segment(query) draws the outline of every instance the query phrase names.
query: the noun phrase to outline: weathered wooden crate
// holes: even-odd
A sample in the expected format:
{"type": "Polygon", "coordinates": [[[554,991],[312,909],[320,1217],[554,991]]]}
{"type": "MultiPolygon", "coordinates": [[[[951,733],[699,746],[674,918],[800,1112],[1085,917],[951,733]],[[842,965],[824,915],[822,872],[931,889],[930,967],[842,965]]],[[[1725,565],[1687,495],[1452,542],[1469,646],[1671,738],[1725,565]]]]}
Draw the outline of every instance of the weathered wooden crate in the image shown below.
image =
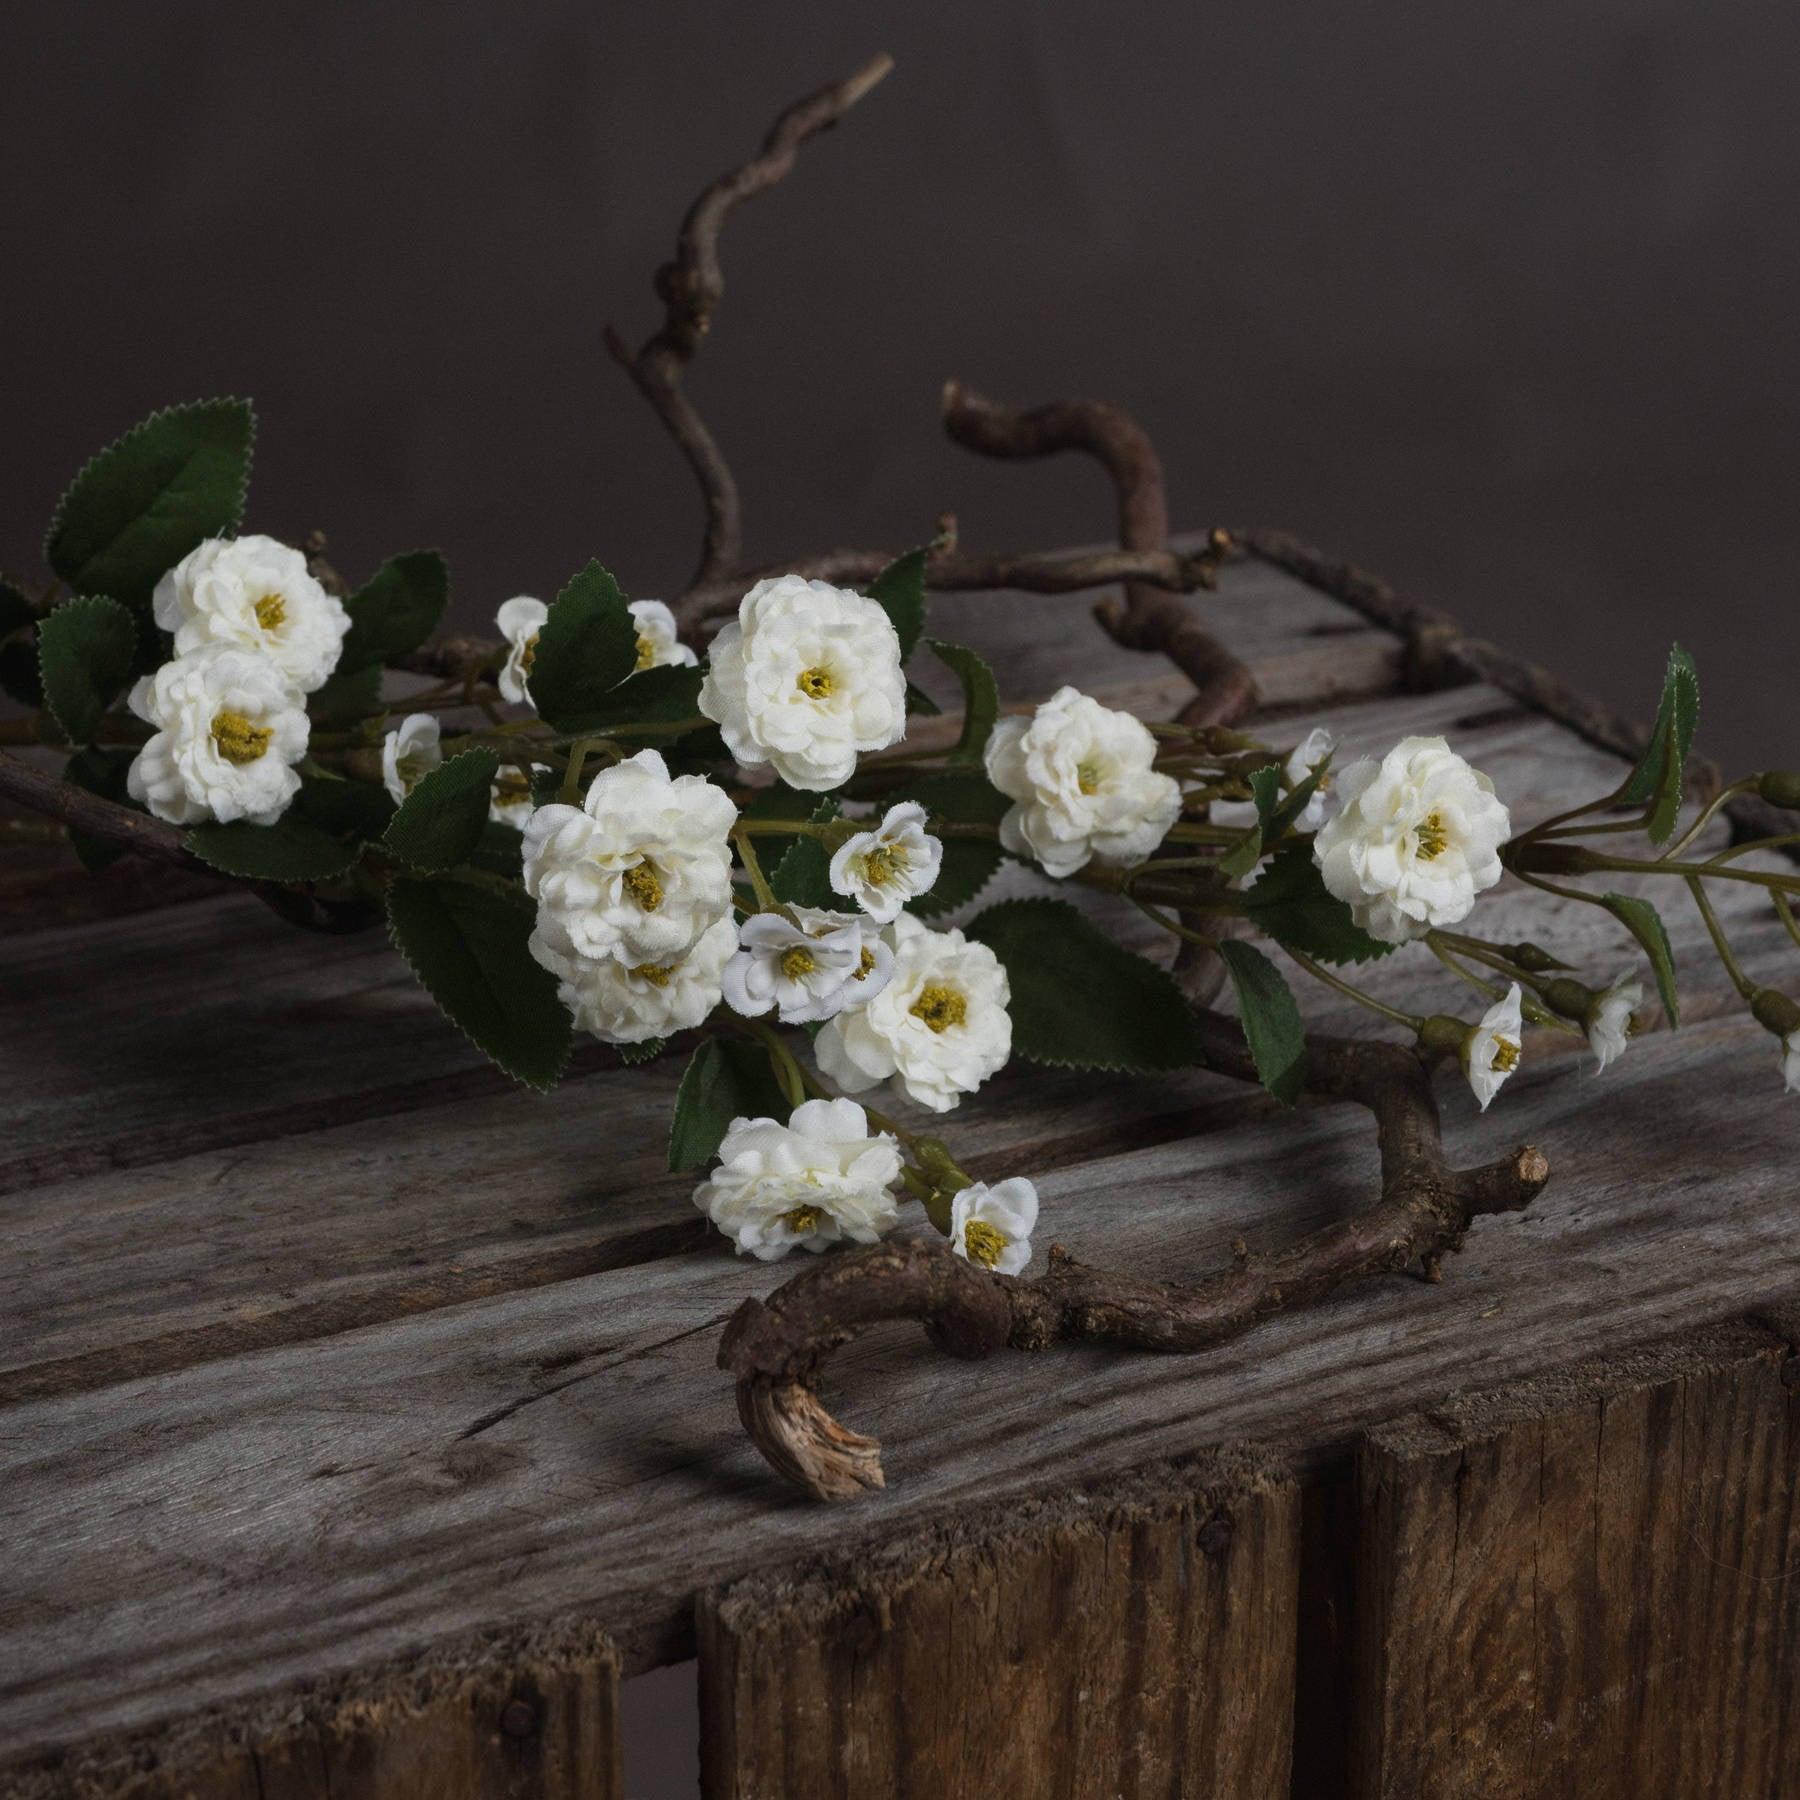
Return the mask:
{"type": "MultiPolygon", "coordinates": [[[[660,1163],[675,1067],[621,1075],[593,1048],[553,1101],[510,1090],[438,1016],[378,935],[332,942],[291,932],[249,900],[115,870],[98,882],[48,863],[6,877],[0,997],[0,1789],[18,1795],[547,1797],[592,1800],[619,1793],[618,1678],[698,1652],[706,1792],[722,1795],[1800,1796],[1799,1205],[1768,1038],[1743,1023],[1721,981],[1595,1084],[1556,1042],[1538,1044],[1488,1120],[1447,1096],[1452,1150],[1537,1141],[1556,1173],[1528,1214],[1480,1220],[1442,1287],[1387,1278],[1186,1361],[1078,1349],[966,1367],[898,1331],[876,1334],[830,1365],[832,1409],[886,1440],[890,1488],[851,1507],[819,1508],[777,1483],[742,1435],[714,1350],[730,1312],[788,1272],[732,1258],[660,1163]]],[[[1092,1260],[1175,1275],[1300,1233],[1366,1202],[1376,1161],[1365,1118],[1324,1106],[1277,1118],[1260,1098],[1200,1073],[1124,1083],[1010,1072],[951,1121],[977,1175],[1033,1174],[1054,1234],[1092,1260]]],[[[1208,616],[1255,670],[1271,714],[1329,723],[1352,751],[1446,730],[1526,817],[1611,783],[1625,739],[1599,712],[1365,580],[1274,544],[1229,569],[1208,616]]],[[[1104,640],[1075,601],[995,597],[936,603],[1021,702],[1067,680],[1155,716],[1179,705],[1181,678],[1104,640]]],[[[1492,936],[1594,930],[1511,888],[1483,902],[1492,936]]],[[[1725,910],[1750,968],[1775,968],[1783,934],[1751,895],[1725,910]]],[[[1458,1000],[1413,959],[1375,967],[1370,984],[1458,1000]]],[[[1703,968],[1699,922],[1673,913],[1676,957],[1703,968]]],[[[1341,1032],[1364,1024],[1321,998],[1310,1017],[1341,1032]]]]}

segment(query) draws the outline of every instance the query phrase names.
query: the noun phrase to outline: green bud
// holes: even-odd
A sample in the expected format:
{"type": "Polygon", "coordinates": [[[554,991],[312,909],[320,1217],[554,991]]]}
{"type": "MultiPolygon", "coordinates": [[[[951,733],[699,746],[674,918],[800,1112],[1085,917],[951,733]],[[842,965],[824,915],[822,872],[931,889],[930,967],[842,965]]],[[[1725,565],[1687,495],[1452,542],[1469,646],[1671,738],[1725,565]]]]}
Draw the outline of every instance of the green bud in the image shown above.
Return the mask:
{"type": "Polygon", "coordinates": [[[1418,1044],[1428,1051],[1460,1057],[1472,1029],[1465,1021],[1446,1015],[1431,1015],[1423,1021],[1418,1032],[1418,1044]]]}
{"type": "Polygon", "coordinates": [[[1800,1030],[1800,1003],[1778,990],[1762,987],[1751,997],[1751,1010],[1754,1017],[1764,1028],[1783,1040],[1800,1030]]]}
{"type": "Polygon", "coordinates": [[[1520,844],[1506,860],[1514,868],[1547,874],[1580,874],[1593,872],[1602,860],[1592,851],[1582,846],[1565,842],[1540,840],[1520,844]]]}
{"type": "Polygon", "coordinates": [[[1778,807],[1791,810],[1800,810],[1800,771],[1776,770],[1763,773],[1758,779],[1757,792],[1763,800],[1778,807]]]}
{"type": "Polygon", "coordinates": [[[1539,973],[1570,968],[1568,964],[1534,943],[1522,942],[1517,944],[1501,947],[1501,954],[1518,968],[1528,972],[1539,973]]]}
{"type": "Polygon", "coordinates": [[[1595,991],[1579,981],[1567,977],[1547,982],[1540,991],[1543,1001],[1551,1010],[1563,1018],[1582,1024],[1586,1024],[1598,996],[1595,991]]]}

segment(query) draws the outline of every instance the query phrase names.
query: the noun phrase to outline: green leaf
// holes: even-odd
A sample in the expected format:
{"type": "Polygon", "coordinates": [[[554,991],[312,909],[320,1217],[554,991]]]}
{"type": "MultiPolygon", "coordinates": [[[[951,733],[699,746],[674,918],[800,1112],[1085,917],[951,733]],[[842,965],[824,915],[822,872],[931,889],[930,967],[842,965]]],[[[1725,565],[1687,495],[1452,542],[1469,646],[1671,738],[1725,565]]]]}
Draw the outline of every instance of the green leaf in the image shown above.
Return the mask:
{"type": "Polygon", "coordinates": [[[413,787],[388,824],[382,842],[387,849],[421,873],[441,872],[468,861],[481,841],[488,814],[492,784],[500,763],[493,750],[473,749],[451,757],[427,774],[413,787]]]}
{"type": "Polygon", "coordinates": [[[677,1095],[668,1146],[668,1166],[672,1172],[699,1168],[711,1163],[733,1119],[771,1117],[785,1123],[790,1113],[789,1102],[772,1071],[767,1053],[755,1044],[709,1039],[696,1049],[684,1073],[677,1095]]]}
{"type": "MultiPolygon", "coordinates": [[[[830,858],[823,843],[816,838],[798,837],[792,840],[769,876],[770,886],[777,899],[787,905],[820,908],[830,910],[849,909],[830,885],[829,872],[830,858]]],[[[808,822],[823,823],[839,816],[839,806],[830,796],[814,804],[808,822]]]]}
{"type": "Polygon", "coordinates": [[[905,705],[908,715],[933,716],[941,715],[942,709],[935,700],[915,683],[909,679],[906,684],[905,693],[905,705]]]}
{"type": "Polygon", "coordinates": [[[1610,892],[1602,896],[1602,904],[1624,924],[1644,950],[1650,961],[1663,1007],[1672,1028],[1679,1026],[1679,1001],[1671,944],[1659,913],[1652,904],[1639,898],[1610,892]]]}
{"type": "Polygon", "coordinates": [[[269,827],[245,822],[199,824],[189,831],[184,842],[192,853],[211,866],[233,876],[287,883],[302,883],[334,879],[350,870],[360,854],[360,846],[290,811],[269,827]]]}
{"type": "Polygon", "coordinates": [[[223,399],[178,406],[154,414],[97,454],[75,478],[56,508],[44,550],[51,568],[76,592],[105,594],[135,609],[147,610],[156,581],[205,539],[234,534],[243,511],[255,421],[247,401],[223,399]]]}
{"type": "Polygon", "coordinates": [[[385,561],[370,580],[345,602],[351,621],[338,664],[339,675],[371,665],[379,666],[420,646],[437,629],[449,597],[449,571],[443,555],[433,549],[400,554],[385,561]]]}
{"type": "Polygon", "coordinates": [[[614,1046],[621,1062],[627,1066],[635,1066],[651,1062],[666,1049],[668,1040],[660,1036],[636,1043],[614,1046]]]}
{"type": "Polygon", "coordinates": [[[988,944],[1006,967],[1011,989],[1010,1009],[1015,1052],[1032,1061],[1056,1066],[1140,1072],[1186,1067],[1196,1060],[1195,1032],[1189,1006],[1170,977],[1157,966],[1119,947],[1068,903],[1047,898],[1005,901],[980,914],[967,928],[968,936],[988,944]]]}
{"type": "MultiPolygon", "coordinates": [[[[71,757],[64,770],[64,780],[102,798],[122,804],[130,804],[126,777],[135,752],[87,747],[71,757]]],[[[70,842],[83,866],[91,872],[98,873],[126,853],[116,845],[76,830],[70,830],[70,842]]]]}
{"type": "Polygon", "coordinates": [[[538,714],[559,731],[584,732],[605,720],[608,694],[634,672],[637,655],[636,628],[624,596],[613,577],[596,561],[590,561],[558,595],[538,636],[529,677],[531,697],[538,714]]]}
{"type": "Polygon", "coordinates": [[[1243,895],[1246,914],[1262,933],[1317,959],[1331,964],[1362,963],[1390,954],[1397,946],[1374,939],[1356,924],[1349,908],[1326,890],[1307,842],[1294,842],[1283,847],[1269,860],[1255,884],[1243,895]]]}
{"type": "Polygon", "coordinates": [[[339,837],[364,841],[379,841],[396,810],[394,802],[384,788],[368,781],[312,779],[305,781],[292,809],[306,820],[339,837]]]}
{"type": "Polygon", "coordinates": [[[1697,671],[1691,656],[1677,645],[1671,649],[1660,703],[1647,748],[1621,793],[1624,805],[1650,804],[1651,814],[1648,830],[1653,842],[1662,843],[1672,834],[1684,793],[1685,768],[1698,720],[1699,702],[1697,671]]]}
{"type": "MultiPolygon", "coordinates": [[[[705,673],[703,666],[662,666],[636,672],[601,697],[584,718],[581,730],[612,731],[625,724],[665,724],[698,715],[698,697],[705,673]]],[[[670,734],[658,733],[654,741],[659,745],[673,741],[670,734]]],[[[532,694],[537,693],[534,663],[532,694]]],[[[703,720],[694,729],[704,729],[703,720]]]]}
{"type": "Polygon", "coordinates": [[[347,670],[342,668],[306,699],[308,716],[315,724],[340,726],[372,716],[382,711],[382,669],[378,662],[347,670]]]}
{"type": "Polygon", "coordinates": [[[957,744],[947,759],[953,764],[981,765],[986,743],[998,716],[999,698],[996,680],[987,663],[974,651],[938,640],[926,640],[934,655],[956,675],[962,687],[964,700],[964,725],[957,744]]]}
{"type": "Polygon", "coordinates": [[[881,571],[866,590],[867,597],[877,601],[887,613],[900,641],[902,662],[909,658],[923,630],[925,619],[924,579],[928,551],[922,547],[903,554],[881,571]]]}
{"type": "Polygon", "coordinates": [[[1251,772],[1248,779],[1257,813],[1259,828],[1266,834],[1279,811],[1282,770],[1280,764],[1268,764],[1251,772]]]}
{"type": "Polygon", "coordinates": [[[554,1086],[568,1057],[572,1021],[558,998],[556,978],[533,959],[528,947],[536,908],[522,892],[501,892],[464,882],[401,878],[388,891],[388,917],[394,943],[437,1004],[477,1047],[514,1079],[545,1092],[554,1086]]]}
{"type": "Polygon", "coordinates": [[[1329,771],[1330,758],[1321,760],[1274,811],[1265,825],[1265,842],[1272,847],[1291,830],[1294,823],[1305,809],[1329,771]]]}
{"type": "MultiPolygon", "coordinates": [[[[944,837],[940,873],[930,892],[909,903],[909,911],[922,918],[935,917],[965,905],[976,898],[1003,863],[1004,855],[996,839],[944,837]]],[[[913,784],[904,796],[923,805],[934,821],[996,825],[1013,803],[978,774],[964,773],[932,777],[913,784]]]]}
{"type": "Polygon", "coordinates": [[[1283,1105],[1292,1105],[1301,1093],[1305,1050],[1303,1029],[1298,1007],[1282,974],[1259,949],[1241,940],[1226,938],[1219,942],[1219,952],[1234,985],[1240,1019],[1258,1074],[1267,1090],[1283,1105]]]}
{"type": "Polygon", "coordinates": [[[469,860],[473,867],[516,880],[522,878],[522,831],[504,821],[489,819],[483,826],[478,843],[469,860]]]}
{"type": "Polygon", "coordinates": [[[45,702],[71,743],[85,744],[130,676],[137,648],[137,628],[129,611],[115,601],[95,596],[68,600],[45,617],[38,627],[38,657],[45,702]]]}
{"type": "MultiPolygon", "coordinates": [[[[749,820],[809,820],[821,804],[821,797],[815,792],[797,790],[777,779],[769,786],[759,790],[740,809],[740,817],[749,820]]],[[[778,835],[759,832],[755,835],[755,849],[765,871],[778,867],[791,848],[803,840],[797,835],[778,835]]]]}

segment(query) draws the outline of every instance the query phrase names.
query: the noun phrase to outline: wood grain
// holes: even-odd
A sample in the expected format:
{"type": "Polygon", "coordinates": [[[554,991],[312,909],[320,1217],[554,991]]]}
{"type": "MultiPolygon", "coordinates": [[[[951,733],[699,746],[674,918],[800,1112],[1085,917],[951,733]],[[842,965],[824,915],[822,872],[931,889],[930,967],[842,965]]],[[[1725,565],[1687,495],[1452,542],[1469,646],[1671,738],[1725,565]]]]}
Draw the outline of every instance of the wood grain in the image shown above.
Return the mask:
{"type": "Polygon", "coordinates": [[[1013,1794],[1051,1800],[1189,1795],[1274,1800],[1288,1793],[1299,1550],[1298,1488],[1253,1457],[1209,1454],[1182,1465],[1157,1465],[1102,1487],[965,1513],[843,1564],[754,1578],[699,1601],[702,1792],[717,1800],[967,1800],[1013,1794]]]}

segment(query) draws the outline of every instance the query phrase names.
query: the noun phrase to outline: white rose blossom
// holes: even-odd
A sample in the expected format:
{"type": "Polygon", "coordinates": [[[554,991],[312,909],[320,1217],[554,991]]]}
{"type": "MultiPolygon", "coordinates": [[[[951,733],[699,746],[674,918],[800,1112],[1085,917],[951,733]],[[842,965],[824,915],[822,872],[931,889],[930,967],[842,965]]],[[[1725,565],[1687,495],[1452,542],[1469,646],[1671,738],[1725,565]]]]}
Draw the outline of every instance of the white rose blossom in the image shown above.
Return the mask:
{"type": "Polygon", "coordinates": [[[1587,1040],[1596,1060],[1597,1072],[1602,1071],[1625,1050],[1634,1012],[1643,1003],[1645,990],[1641,981],[1626,974],[1618,977],[1604,990],[1597,995],[1585,1024],[1587,1040]]]}
{"type": "Polygon", "coordinates": [[[1800,1092],[1800,1030],[1788,1034],[1781,1039],[1781,1069],[1786,1091],[1790,1093],[1800,1092]]]}
{"type": "Polygon", "coordinates": [[[430,713],[415,713],[404,718],[398,727],[388,732],[384,740],[381,760],[383,784],[396,804],[403,802],[422,778],[443,764],[440,721],[430,713]]]}
{"type": "Polygon", "coordinates": [[[729,833],[737,811],[725,792],[697,775],[671,778],[660,753],[646,749],[594,777],[581,806],[555,803],[536,808],[524,826],[523,869],[526,890],[539,904],[531,951],[543,965],[564,976],[580,962],[615,958],[627,966],[673,963],[731,909],[729,833]]]}
{"type": "Polygon", "coordinates": [[[993,728],[983,758],[992,784],[1016,803],[1003,817],[999,830],[1001,845],[1017,856],[1035,858],[1050,876],[1067,877],[1094,860],[1114,867],[1143,862],[1160,843],[1181,812],[1181,790],[1175,779],[1152,768],[1156,740],[1142,722],[1127,713],[1107,708],[1070,685],[1063,687],[1029,717],[1004,718],[993,728]]]}
{"type": "Polygon", "coordinates": [[[693,946],[660,962],[629,963],[617,958],[549,963],[560,976],[559,996],[579,1027],[604,1042],[619,1044],[640,1043],[699,1026],[721,1001],[723,967],[736,949],[736,927],[728,917],[707,928],[693,946]]]}
{"type": "Polygon", "coordinates": [[[934,931],[905,913],[886,928],[895,961],[887,986],[868,1005],[830,1020],[814,1040],[820,1070],[846,1090],[857,1093],[893,1077],[912,1101],[939,1112],[951,1110],[1007,1062],[1011,1048],[1008,974],[991,949],[956,930],[934,931]]]}
{"type": "Polygon", "coordinates": [[[882,991],[891,975],[894,955],[871,922],[855,915],[795,906],[792,921],[776,911],[753,914],[739,929],[739,949],[724,969],[723,988],[726,1003],[739,1014],[756,1017],[774,1010],[782,1024],[816,1023],[867,1004],[882,991]]]}
{"type": "MultiPolygon", "coordinates": [[[[1337,745],[1330,730],[1319,727],[1310,731],[1285,760],[1284,773],[1288,787],[1293,790],[1306,781],[1317,767],[1331,756],[1337,745]]],[[[1332,780],[1327,774],[1322,777],[1293,823],[1292,828],[1297,833],[1314,833],[1323,825],[1332,780]]],[[[1215,801],[1210,808],[1212,823],[1234,829],[1246,828],[1257,822],[1258,814],[1253,802],[1215,801]]]]}
{"type": "Polygon", "coordinates": [[[156,729],[128,768],[127,791],[157,817],[181,826],[213,820],[271,825],[285,811],[302,782],[292,765],[306,756],[310,728],[301,698],[273,662],[258,652],[214,644],[175,659],[135,684],[128,700],[133,713],[156,729]]]}
{"type": "Polygon", "coordinates": [[[637,633],[637,671],[666,666],[696,666],[698,659],[694,650],[680,641],[676,621],[670,608],[663,602],[652,599],[633,602],[628,605],[637,633]]]}
{"type": "Polygon", "coordinates": [[[542,765],[534,765],[530,771],[516,764],[502,764],[495,775],[491,790],[488,816],[491,821],[510,825],[522,832],[533,815],[532,774],[540,772],[542,765]]]}
{"type": "Polygon", "coordinates": [[[1465,1039],[1462,1054],[1464,1073],[1483,1113],[1519,1063],[1522,1041],[1521,990],[1515,982],[1502,999],[1489,1008],[1465,1039]]]}
{"type": "Polygon", "coordinates": [[[1013,1178],[991,1185],[977,1182],[959,1191],[953,1198],[951,1242],[956,1255],[1005,1275],[1018,1275],[1032,1259],[1030,1236],[1038,1217],[1039,1203],[1034,1184],[1027,1178],[1013,1178]]]}
{"type": "Polygon", "coordinates": [[[795,788],[817,792],[840,786],[854,771],[858,754],[888,747],[903,737],[907,721],[899,639],[883,607],[862,595],[796,575],[760,580],[743,599],[738,616],[715,637],[699,699],[699,711],[718,724],[731,754],[744,766],[772,765],[776,774],[795,788]]]}
{"type": "Polygon", "coordinates": [[[304,554],[269,537],[254,536],[205,540],[157,582],[151,603],[156,625],[173,634],[177,659],[216,644],[264,655],[298,695],[319,689],[335,670],[350,622],[345,607],[308,571],[304,554]]]}
{"type": "Polygon", "coordinates": [[[694,1193],[695,1202],[719,1230],[732,1238],[738,1251],[768,1261],[780,1259],[797,1246],[818,1253],[839,1240],[874,1243],[894,1227],[899,1216],[892,1188],[900,1176],[901,1154],[893,1136],[872,1132],[862,1106],[839,1098],[808,1100],[795,1109],[785,1126],[772,1118],[734,1119],[720,1146],[718,1165],[694,1193]]]}
{"type": "Polygon", "coordinates": [[[846,841],[831,858],[829,876],[832,891],[856,901],[870,917],[881,923],[891,922],[908,902],[929,891],[938,878],[943,856],[942,842],[925,830],[928,814],[920,803],[906,802],[891,807],[874,830],[857,833],[846,841]]]}
{"type": "Polygon", "coordinates": [[[496,613],[496,625],[508,645],[508,654],[496,680],[502,697],[515,704],[528,704],[530,700],[528,682],[539,634],[548,616],[548,605],[531,596],[516,596],[502,604],[496,613]]]}
{"type": "Polygon", "coordinates": [[[1502,877],[1499,850],[1510,834],[1510,817],[1488,778],[1451,751],[1442,737],[1408,737],[1378,762],[1365,758],[1340,771],[1336,781],[1342,808],[1314,837],[1314,854],[1327,889],[1350,907],[1357,924],[1379,941],[1396,944],[1424,936],[1432,928],[1454,925],[1469,914],[1477,895],[1502,877]]]}

